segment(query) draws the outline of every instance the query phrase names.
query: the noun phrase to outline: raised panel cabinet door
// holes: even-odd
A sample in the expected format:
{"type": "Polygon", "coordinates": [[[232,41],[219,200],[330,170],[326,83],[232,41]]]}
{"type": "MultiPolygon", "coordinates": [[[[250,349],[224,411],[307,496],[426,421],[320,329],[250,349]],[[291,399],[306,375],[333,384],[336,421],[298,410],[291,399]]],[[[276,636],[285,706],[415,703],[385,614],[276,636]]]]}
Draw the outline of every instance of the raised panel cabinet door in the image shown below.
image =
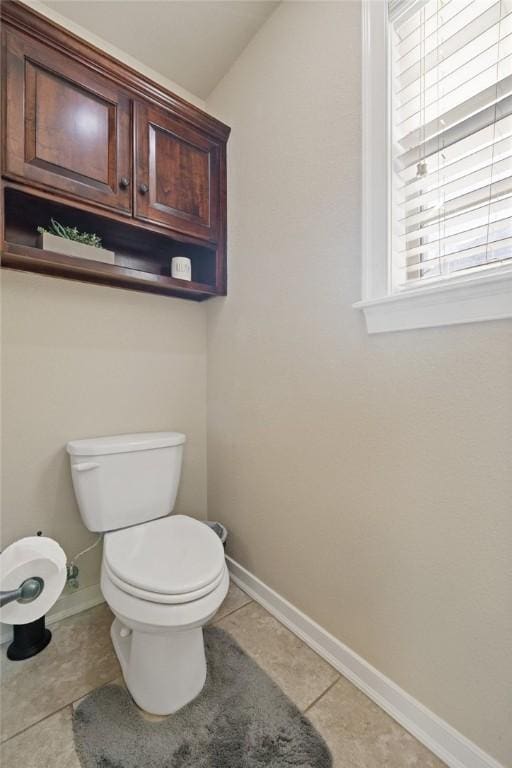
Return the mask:
{"type": "Polygon", "coordinates": [[[187,125],[163,110],[144,103],[135,103],[135,169],[134,214],[141,219],[167,226],[178,232],[216,242],[219,228],[220,162],[220,146],[216,141],[187,125]]]}
{"type": "Polygon", "coordinates": [[[68,57],[20,33],[7,29],[5,33],[5,150],[3,174],[20,181],[82,199],[129,214],[132,208],[131,117],[131,103],[129,97],[109,81],[68,57]]]}

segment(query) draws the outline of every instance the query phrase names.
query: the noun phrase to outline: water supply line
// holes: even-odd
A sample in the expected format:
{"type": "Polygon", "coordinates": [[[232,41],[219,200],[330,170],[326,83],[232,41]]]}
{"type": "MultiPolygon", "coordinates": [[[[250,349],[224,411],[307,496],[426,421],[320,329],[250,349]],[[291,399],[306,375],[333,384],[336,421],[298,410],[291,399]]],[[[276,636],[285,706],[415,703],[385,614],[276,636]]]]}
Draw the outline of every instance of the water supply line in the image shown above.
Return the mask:
{"type": "Polygon", "coordinates": [[[96,547],[101,541],[103,537],[103,534],[99,534],[96,540],[89,546],[71,558],[71,559],[67,565],[67,582],[72,589],[76,589],[80,586],[78,580],[79,570],[75,562],[84,555],[96,547]]]}

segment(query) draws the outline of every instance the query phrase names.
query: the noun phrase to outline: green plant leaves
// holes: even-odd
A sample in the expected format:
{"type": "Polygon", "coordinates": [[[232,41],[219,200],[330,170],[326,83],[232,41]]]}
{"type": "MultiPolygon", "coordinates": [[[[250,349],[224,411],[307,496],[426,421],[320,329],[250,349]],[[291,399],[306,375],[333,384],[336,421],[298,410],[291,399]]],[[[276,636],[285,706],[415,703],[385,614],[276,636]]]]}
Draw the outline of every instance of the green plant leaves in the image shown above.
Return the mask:
{"type": "Polygon", "coordinates": [[[39,227],[37,229],[38,233],[42,234],[46,232],[67,239],[98,248],[100,248],[102,242],[100,237],[95,234],[81,232],[75,227],[68,227],[61,224],[51,217],[49,228],[39,227]]]}

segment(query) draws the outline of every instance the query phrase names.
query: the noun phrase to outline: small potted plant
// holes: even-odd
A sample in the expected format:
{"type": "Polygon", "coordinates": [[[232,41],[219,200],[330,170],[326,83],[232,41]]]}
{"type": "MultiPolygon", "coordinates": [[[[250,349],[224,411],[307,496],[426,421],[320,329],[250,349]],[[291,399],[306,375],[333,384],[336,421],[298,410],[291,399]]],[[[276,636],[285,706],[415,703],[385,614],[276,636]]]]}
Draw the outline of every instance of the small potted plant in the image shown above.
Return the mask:
{"type": "Polygon", "coordinates": [[[115,253],[101,247],[101,238],[94,234],[81,232],[75,227],[67,227],[52,218],[48,229],[38,226],[39,240],[39,247],[60,254],[113,264],[115,260],[115,253]]]}

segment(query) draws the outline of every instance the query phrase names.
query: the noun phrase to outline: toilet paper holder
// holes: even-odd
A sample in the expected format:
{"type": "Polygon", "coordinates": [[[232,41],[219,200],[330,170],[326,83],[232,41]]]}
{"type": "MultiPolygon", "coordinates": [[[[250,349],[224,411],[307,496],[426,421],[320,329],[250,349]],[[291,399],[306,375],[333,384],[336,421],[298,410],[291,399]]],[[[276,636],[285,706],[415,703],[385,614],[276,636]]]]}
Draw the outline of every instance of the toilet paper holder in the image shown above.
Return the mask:
{"type": "Polygon", "coordinates": [[[14,542],[0,552],[0,619],[3,623],[13,625],[13,640],[7,649],[7,657],[14,661],[30,658],[44,649],[51,640],[51,632],[45,627],[45,615],[55,603],[61,594],[66,582],[66,554],[58,542],[42,535],[25,537],[14,542]]]}
{"type": "MultiPolygon", "coordinates": [[[[51,639],[51,634],[45,625],[45,615],[24,625],[14,625],[14,638],[7,651],[7,657],[11,660],[23,660],[34,656],[46,647],[51,639]]],[[[44,589],[44,579],[38,576],[25,579],[16,590],[0,590],[0,608],[15,601],[23,604],[31,603],[39,597],[44,589]]]]}
{"type": "Polygon", "coordinates": [[[40,577],[35,576],[24,580],[17,589],[13,590],[0,591],[0,608],[12,602],[17,601],[21,603],[29,603],[38,598],[44,589],[44,580],[40,577]]]}

